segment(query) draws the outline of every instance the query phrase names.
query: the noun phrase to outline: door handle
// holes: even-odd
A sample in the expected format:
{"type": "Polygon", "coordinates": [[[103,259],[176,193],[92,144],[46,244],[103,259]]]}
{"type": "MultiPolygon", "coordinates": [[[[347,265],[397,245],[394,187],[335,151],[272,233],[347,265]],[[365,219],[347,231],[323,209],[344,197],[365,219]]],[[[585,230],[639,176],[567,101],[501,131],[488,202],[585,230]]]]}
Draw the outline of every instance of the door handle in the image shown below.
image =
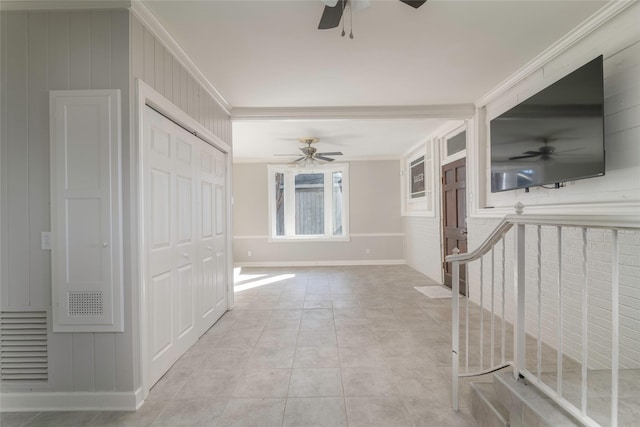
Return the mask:
{"type": "Polygon", "coordinates": [[[468,233],[466,229],[465,229],[460,233],[463,235],[467,235],[468,233]]]}

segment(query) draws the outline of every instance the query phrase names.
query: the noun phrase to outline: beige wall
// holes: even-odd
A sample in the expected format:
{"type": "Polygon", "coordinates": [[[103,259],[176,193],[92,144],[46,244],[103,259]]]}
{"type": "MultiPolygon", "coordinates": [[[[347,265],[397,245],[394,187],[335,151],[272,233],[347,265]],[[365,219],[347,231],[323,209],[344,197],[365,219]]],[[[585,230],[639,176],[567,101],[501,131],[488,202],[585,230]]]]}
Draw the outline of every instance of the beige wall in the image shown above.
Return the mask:
{"type": "Polygon", "coordinates": [[[234,204],[233,211],[234,235],[234,260],[236,264],[245,265],[252,263],[283,264],[291,263],[304,264],[333,263],[404,262],[402,224],[400,213],[400,171],[399,162],[395,160],[387,161],[362,161],[350,162],[349,214],[351,238],[349,242],[269,242],[267,168],[267,164],[234,164],[233,181],[234,204]]]}

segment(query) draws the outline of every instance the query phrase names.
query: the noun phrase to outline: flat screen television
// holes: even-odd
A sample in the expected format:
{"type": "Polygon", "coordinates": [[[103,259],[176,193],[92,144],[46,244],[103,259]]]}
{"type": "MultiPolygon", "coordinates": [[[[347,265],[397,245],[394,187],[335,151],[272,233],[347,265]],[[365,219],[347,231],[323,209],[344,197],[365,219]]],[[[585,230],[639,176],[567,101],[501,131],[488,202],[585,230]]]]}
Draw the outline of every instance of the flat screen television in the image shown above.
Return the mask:
{"type": "Polygon", "coordinates": [[[536,186],[555,185],[569,181],[604,175],[605,169],[603,97],[603,58],[600,56],[490,121],[491,177],[491,193],[536,186]]]}

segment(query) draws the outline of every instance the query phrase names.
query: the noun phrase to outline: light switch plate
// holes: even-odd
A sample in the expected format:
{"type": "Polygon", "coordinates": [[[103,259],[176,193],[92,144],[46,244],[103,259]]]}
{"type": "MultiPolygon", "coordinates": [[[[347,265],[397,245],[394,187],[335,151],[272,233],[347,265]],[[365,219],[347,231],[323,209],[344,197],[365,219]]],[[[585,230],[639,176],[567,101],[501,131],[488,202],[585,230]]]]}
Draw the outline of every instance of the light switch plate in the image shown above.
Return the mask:
{"type": "Polygon", "coordinates": [[[52,249],[51,244],[51,232],[41,232],[41,249],[44,250],[50,250],[52,249]]]}

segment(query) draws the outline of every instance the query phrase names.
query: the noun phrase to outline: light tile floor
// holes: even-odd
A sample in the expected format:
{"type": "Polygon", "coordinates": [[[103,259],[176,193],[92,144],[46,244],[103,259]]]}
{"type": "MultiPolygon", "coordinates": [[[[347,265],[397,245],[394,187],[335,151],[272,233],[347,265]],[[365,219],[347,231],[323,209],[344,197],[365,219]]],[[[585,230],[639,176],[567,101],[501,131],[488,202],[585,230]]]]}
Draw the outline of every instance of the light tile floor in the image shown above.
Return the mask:
{"type": "Polygon", "coordinates": [[[146,402],[138,412],[2,413],[1,427],[18,426],[260,426],[396,427],[409,426],[477,426],[470,415],[468,389],[463,387],[460,412],[450,409],[450,334],[449,299],[430,299],[415,290],[414,286],[436,285],[421,274],[406,266],[368,266],[364,267],[243,269],[236,281],[236,307],[221,318],[171,369],[153,388],[146,402]]]}

